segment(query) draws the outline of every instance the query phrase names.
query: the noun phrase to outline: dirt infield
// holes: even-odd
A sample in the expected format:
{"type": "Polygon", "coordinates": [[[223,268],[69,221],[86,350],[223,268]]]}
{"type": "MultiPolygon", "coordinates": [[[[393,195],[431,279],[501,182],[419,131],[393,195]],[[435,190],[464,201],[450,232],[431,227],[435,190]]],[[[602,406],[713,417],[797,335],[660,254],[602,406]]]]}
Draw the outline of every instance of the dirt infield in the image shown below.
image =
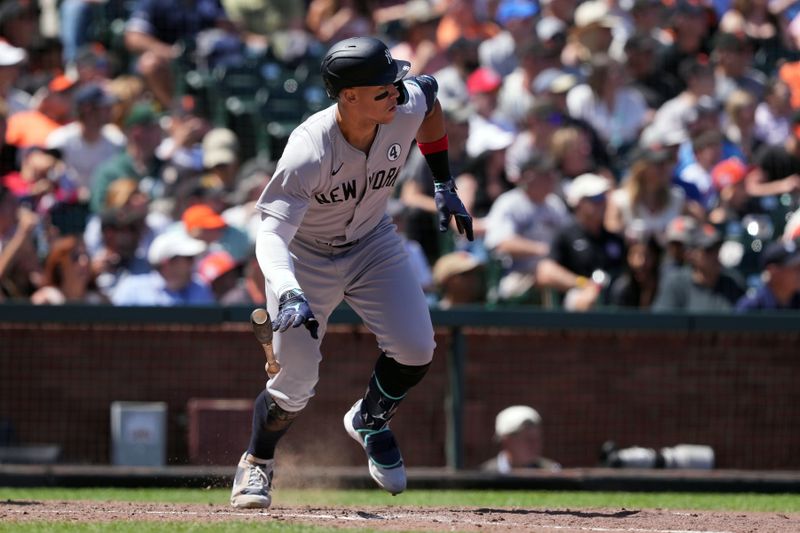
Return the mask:
{"type": "Polygon", "coordinates": [[[7,500],[0,503],[0,522],[100,522],[119,521],[192,522],[275,521],[349,529],[362,528],[381,530],[452,531],[504,531],[508,530],[573,532],[708,533],[788,532],[800,530],[800,514],[684,511],[649,509],[579,509],[466,508],[353,507],[345,508],[298,506],[273,508],[266,512],[233,509],[223,505],[167,504],[128,502],[37,501],[7,500]]]}

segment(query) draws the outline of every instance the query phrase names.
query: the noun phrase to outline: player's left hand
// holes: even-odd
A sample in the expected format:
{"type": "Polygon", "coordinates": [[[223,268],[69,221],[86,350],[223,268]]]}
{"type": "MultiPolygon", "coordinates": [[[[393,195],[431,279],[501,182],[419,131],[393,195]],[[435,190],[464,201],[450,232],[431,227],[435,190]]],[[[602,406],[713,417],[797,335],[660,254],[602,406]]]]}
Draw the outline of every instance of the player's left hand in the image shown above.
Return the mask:
{"type": "Polygon", "coordinates": [[[296,328],[303,324],[307,327],[313,339],[318,339],[318,331],[319,323],[310,308],[309,304],[302,291],[295,289],[283,292],[280,298],[278,315],[272,323],[272,327],[273,331],[285,332],[290,326],[296,328]]]}
{"type": "Polygon", "coordinates": [[[473,241],[474,239],[472,218],[467,211],[457,194],[454,181],[451,179],[447,181],[435,184],[435,191],[434,198],[436,207],[438,212],[439,228],[440,232],[446,232],[452,216],[454,218],[459,233],[465,234],[469,241],[473,241]]]}

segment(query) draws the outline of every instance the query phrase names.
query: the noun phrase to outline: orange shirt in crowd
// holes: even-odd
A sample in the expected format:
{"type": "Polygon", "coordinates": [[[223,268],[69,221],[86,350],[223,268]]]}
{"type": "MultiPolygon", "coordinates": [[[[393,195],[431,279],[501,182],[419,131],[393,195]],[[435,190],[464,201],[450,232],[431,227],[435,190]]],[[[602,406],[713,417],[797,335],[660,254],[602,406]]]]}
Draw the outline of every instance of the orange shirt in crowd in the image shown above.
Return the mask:
{"type": "Polygon", "coordinates": [[[53,131],[62,125],[36,110],[30,110],[13,114],[8,118],[6,134],[6,143],[22,148],[33,146],[45,146],[48,135],[53,131]]]}
{"type": "Polygon", "coordinates": [[[779,77],[787,84],[790,89],[791,99],[791,106],[795,109],[800,108],[800,61],[793,62],[788,62],[782,65],[779,70],[779,77]]]}
{"type": "Polygon", "coordinates": [[[496,24],[492,22],[481,22],[475,21],[471,23],[466,23],[462,20],[458,20],[452,14],[445,14],[438,25],[436,37],[438,46],[441,50],[445,50],[455,41],[461,37],[471,40],[485,40],[495,36],[500,32],[500,27],[496,24]]]}

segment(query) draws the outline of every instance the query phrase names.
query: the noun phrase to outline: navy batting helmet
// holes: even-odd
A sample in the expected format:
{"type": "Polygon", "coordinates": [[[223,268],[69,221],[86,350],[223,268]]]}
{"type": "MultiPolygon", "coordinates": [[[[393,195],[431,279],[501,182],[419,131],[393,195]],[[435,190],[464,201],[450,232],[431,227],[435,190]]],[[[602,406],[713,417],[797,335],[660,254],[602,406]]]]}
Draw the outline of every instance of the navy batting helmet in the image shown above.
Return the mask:
{"type": "Polygon", "coordinates": [[[410,62],[393,59],[387,46],[380,40],[370,37],[354,37],[338,42],[331,47],[322,61],[321,66],[321,71],[326,90],[329,97],[336,98],[341,90],[348,87],[387,85],[399,82],[406,76],[410,68],[410,62]]]}

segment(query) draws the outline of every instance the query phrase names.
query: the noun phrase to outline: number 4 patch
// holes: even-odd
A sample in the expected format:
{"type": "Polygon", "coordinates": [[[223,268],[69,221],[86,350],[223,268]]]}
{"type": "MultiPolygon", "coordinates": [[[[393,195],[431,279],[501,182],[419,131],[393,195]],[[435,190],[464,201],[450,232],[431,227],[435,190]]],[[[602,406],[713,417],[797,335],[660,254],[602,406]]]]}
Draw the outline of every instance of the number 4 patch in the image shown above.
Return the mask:
{"type": "Polygon", "coordinates": [[[387,156],[390,161],[395,161],[400,157],[401,151],[401,147],[398,143],[394,143],[388,148],[387,156]]]}

